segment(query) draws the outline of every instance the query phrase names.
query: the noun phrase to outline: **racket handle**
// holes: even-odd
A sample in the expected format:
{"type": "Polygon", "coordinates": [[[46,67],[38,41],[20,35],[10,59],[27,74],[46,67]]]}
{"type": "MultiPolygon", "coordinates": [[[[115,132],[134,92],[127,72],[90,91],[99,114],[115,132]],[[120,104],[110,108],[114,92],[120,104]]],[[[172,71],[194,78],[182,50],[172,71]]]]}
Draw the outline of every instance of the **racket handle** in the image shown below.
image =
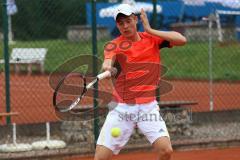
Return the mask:
{"type": "Polygon", "coordinates": [[[98,80],[101,80],[108,77],[111,77],[111,72],[107,70],[107,71],[104,72],[98,75],[97,76],[98,80]]]}

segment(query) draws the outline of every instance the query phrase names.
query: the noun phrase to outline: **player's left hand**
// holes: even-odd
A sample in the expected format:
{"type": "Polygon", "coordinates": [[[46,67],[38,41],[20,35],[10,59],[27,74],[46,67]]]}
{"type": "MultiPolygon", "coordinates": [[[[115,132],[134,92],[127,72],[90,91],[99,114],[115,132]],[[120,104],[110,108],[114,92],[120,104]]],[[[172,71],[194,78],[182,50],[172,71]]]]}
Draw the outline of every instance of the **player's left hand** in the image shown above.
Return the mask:
{"type": "Polygon", "coordinates": [[[141,8],[141,13],[140,17],[145,31],[148,32],[151,30],[151,26],[150,25],[146,14],[144,10],[142,9],[141,8]]]}

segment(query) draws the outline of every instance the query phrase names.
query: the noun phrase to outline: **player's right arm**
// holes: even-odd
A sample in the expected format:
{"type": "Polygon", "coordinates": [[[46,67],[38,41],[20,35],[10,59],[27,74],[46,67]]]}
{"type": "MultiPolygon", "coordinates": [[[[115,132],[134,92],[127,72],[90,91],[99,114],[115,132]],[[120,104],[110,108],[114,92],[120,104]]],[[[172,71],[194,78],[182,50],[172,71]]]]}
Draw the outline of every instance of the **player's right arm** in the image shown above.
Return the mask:
{"type": "Polygon", "coordinates": [[[104,60],[102,66],[102,70],[105,71],[109,70],[111,72],[112,76],[116,75],[117,73],[116,67],[115,69],[114,66],[116,58],[116,47],[111,47],[115,45],[115,43],[111,42],[107,44],[106,44],[104,48],[104,60]]]}
{"type": "Polygon", "coordinates": [[[111,58],[113,59],[105,59],[102,65],[102,69],[103,71],[107,71],[107,70],[111,72],[111,76],[113,76],[113,77],[117,75],[118,71],[114,66],[115,58],[111,58]]]}
{"type": "Polygon", "coordinates": [[[104,61],[102,65],[102,67],[103,71],[110,70],[112,69],[114,64],[115,60],[114,58],[110,59],[104,59],[104,61]]]}

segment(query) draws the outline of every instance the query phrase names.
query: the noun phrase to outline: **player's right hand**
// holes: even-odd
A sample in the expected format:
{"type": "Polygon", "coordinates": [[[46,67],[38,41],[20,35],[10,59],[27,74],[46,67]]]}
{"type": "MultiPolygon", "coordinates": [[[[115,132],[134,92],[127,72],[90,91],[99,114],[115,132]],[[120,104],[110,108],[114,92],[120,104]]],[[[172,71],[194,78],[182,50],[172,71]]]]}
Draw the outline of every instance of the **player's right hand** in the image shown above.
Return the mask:
{"type": "Polygon", "coordinates": [[[111,77],[115,77],[117,75],[118,71],[115,67],[113,67],[109,70],[111,73],[111,77]]]}

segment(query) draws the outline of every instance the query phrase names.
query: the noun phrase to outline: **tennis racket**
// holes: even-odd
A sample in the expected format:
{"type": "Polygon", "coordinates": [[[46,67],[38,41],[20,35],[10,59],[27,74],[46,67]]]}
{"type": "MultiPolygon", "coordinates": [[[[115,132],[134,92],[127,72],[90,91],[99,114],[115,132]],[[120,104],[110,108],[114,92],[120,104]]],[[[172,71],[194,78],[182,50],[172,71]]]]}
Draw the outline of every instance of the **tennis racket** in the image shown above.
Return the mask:
{"type": "MultiPolygon", "coordinates": [[[[81,76],[82,81],[83,79],[83,84],[81,92],[77,98],[76,98],[72,101],[71,102],[69,106],[69,103],[57,103],[57,98],[60,93],[59,94],[60,87],[64,85],[64,82],[67,77],[67,76],[62,79],[57,85],[53,95],[53,104],[56,110],[63,113],[66,112],[70,111],[78,106],[78,105],[82,100],[87,93],[89,89],[93,87],[97,82],[103,79],[110,77],[116,73],[116,71],[110,71],[108,70],[96,76],[91,82],[87,84],[87,81],[85,76],[81,76]]],[[[67,102],[69,102],[68,100],[67,102]]]]}

